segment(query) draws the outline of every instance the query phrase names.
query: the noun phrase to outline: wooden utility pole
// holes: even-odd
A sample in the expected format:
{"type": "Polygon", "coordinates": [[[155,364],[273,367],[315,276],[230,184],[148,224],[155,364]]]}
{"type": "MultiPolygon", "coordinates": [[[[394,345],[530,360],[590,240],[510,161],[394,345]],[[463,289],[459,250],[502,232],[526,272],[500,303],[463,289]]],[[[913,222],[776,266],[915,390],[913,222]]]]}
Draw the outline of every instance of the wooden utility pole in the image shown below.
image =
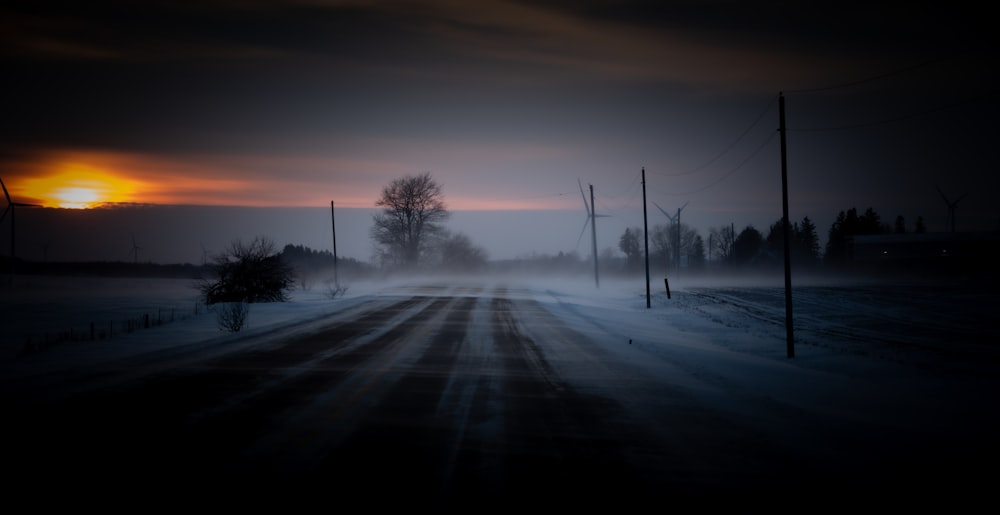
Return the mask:
{"type": "Polygon", "coordinates": [[[646,188],[645,171],[643,166],[642,171],[643,208],[644,218],[644,240],[645,262],[646,297],[646,304],[648,310],[651,306],[650,283],[649,261],[648,242],[648,226],[646,202],[646,188]]]}
{"type": "Polygon", "coordinates": [[[681,211],[685,208],[688,203],[686,202],[685,204],[677,209],[677,213],[675,219],[676,231],[675,260],[677,271],[678,277],[681,266],[681,232],[680,217],[681,211]]]}
{"type": "Polygon", "coordinates": [[[595,286],[599,287],[598,268],[598,261],[596,237],[596,207],[594,203],[594,199],[593,184],[589,185],[590,191],[591,220],[592,234],[592,248],[594,264],[595,282],[595,286]]]}
{"type": "Polygon", "coordinates": [[[792,311],[791,277],[790,262],[791,226],[789,218],[787,174],[786,143],[785,110],[784,97],[779,92],[779,115],[781,164],[783,219],[784,243],[783,247],[784,253],[784,285],[785,289],[786,333],[787,357],[790,358],[794,357],[794,341],[792,311]]]}
{"type": "Polygon", "coordinates": [[[678,208],[676,217],[675,244],[675,261],[677,268],[677,274],[678,276],[681,266],[681,237],[680,218],[681,208],[678,208]]]}
{"type": "Polygon", "coordinates": [[[331,209],[331,217],[332,225],[333,245],[334,269],[334,274],[335,286],[339,287],[338,270],[337,271],[338,265],[337,249],[336,240],[335,220],[334,207],[334,201],[330,201],[331,209]]]}

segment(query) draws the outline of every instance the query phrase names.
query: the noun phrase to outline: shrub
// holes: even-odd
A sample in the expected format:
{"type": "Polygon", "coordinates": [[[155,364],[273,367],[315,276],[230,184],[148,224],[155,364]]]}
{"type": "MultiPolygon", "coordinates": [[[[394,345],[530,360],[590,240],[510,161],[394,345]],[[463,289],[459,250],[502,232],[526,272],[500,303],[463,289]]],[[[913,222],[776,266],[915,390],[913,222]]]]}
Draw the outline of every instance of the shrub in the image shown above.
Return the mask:
{"type": "Polygon", "coordinates": [[[245,244],[239,240],[234,241],[228,249],[215,258],[212,267],[216,279],[203,282],[200,286],[206,304],[210,305],[221,302],[234,303],[282,302],[288,300],[287,292],[294,284],[292,268],[283,261],[281,255],[275,252],[273,242],[263,237],[257,237],[250,244],[245,244]]]}
{"type": "Polygon", "coordinates": [[[244,301],[232,302],[221,303],[216,312],[218,324],[221,330],[232,332],[238,332],[245,326],[249,311],[249,307],[248,303],[244,301]]]}

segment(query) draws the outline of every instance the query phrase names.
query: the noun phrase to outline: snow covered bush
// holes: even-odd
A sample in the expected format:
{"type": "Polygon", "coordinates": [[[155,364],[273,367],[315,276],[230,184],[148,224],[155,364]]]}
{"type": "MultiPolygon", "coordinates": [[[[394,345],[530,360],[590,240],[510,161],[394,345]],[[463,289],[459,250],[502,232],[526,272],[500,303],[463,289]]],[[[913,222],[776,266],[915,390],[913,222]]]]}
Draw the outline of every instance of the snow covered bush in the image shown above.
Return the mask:
{"type": "Polygon", "coordinates": [[[263,237],[257,237],[247,245],[239,240],[234,241],[227,250],[215,258],[212,268],[215,278],[203,282],[199,287],[207,305],[223,302],[229,303],[242,302],[254,303],[261,302],[283,302],[288,300],[287,292],[294,284],[294,272],[291,266],[284,262],[280,254],[276,252],[272,241],[263,237]]]}

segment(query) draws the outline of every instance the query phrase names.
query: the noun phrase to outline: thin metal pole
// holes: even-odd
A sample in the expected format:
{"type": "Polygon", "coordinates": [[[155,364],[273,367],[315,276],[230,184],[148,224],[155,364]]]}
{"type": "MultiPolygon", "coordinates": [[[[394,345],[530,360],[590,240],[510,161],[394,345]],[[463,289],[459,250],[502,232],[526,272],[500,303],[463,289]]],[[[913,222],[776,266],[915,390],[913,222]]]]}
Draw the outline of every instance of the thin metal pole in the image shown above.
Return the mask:
{"type": "Polygon", "coordinates": [[[790,261],[791,228],[789,219],[787,173],[786,144],[785,109],[784,96],[779,92],[779,101],[781,164],[782,190],[784,245],[784,275],[785,297],[787,358],[794,358],[794,340],[792,310],[791,276],[790,261]]]}
{"type": "Polygon", "coordinates": [[[11,252],[11,266],[10,285],[13,286],[16,274],[16,264],[17,260],[16,251],[16,241],[15,232],[16,228],[15,215],[16,210],[13,202],[10,209],[11,221],[11,240],[10,244],[11,252]]]}
{"type": "Polygon", "coordinates": [[[675,240],[676,244],[675,249],[675,263],[677,270],[678,277],[681,266],[680,262],[681,252],[680,245],[681,247],[681,241],[680,218],[681,208],[678,208],[676,218],[676,236],[675,240]]]}
{"type": "Polygon", "coordinates": [[[335,220],[334,209],[334,201],[330,201],[331,209],[331,217],[332,225],[333,245],[334,267],[334,275],[335,285],[339,286],[338,272],[337,268],[338,266],[338,262],[336,240],[335,220]]]}
{"type": "Polygon", "coordinates": [[[643,166],[642,171],[643,206],[644,220],[644,238],[645,260],[646,299],[646,304],[648,310],[651,306],[650,279],[649,263],[648,240],[648,227],[646,199],[646,188],[645,171],[643,166]]]}
{"type": "Polygon", "coordinates": [[[595,281],[595,286],[599,287],[598,268],[597,243],[596,242],[596,208],[594,200],[593,184],[589,185],[591,199],[590,203],[591,209],[592,242],[592,250],[594,263],[595,281]]]}

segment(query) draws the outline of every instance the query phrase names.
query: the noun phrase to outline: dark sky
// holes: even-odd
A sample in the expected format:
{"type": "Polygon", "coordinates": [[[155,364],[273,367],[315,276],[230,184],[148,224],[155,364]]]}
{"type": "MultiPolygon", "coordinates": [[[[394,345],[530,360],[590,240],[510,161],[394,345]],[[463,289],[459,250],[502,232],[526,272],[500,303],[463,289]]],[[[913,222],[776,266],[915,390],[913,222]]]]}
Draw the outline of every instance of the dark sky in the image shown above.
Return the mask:
{"type": "MultiPolygon", "coordinates": [[[[490,246],[488,234],[517,234],[526,245],[574,247],[584,217],[579,186],[594,185],[597,211],[610,214],[600,247],[614,246],[624,226],[642,226],[641,168],[645,167],[651,224],[667,221],[651,203],[672,211],[685,204],[681,221],[706,234],[710,226],[751,224],[763,230],[781,217],[778,96],[783,93],[786,109],[790,217],[814,219],[822,239],[839,210],[874,208],[888,224],[902,214],[910,226],[921,215],[930,230],[944,230],[948,211],[941,194],[960,200],[958,230],[993,230],[1000,227],[995,149],[998,134],[996,34],[986,5],[959,2],[525,1],[205,1],[195,2],[7,2],[0,10],[0,58],[3,64],[0,175],[16,201],[75,208],[102,202],[168,205],[310,207],[372,208],[382,186],[402,175],[428,171],[443,184],[449,209],[498,212],[462,228],[497,257],[526,252],[490,246]],[[555,238],[548,223],[535,232],[502,211],[530,209],[577,210],[580,219],[555,238]]],[[[322,242],[289,229],[281,236],[292,243],[322,242]]]]}

